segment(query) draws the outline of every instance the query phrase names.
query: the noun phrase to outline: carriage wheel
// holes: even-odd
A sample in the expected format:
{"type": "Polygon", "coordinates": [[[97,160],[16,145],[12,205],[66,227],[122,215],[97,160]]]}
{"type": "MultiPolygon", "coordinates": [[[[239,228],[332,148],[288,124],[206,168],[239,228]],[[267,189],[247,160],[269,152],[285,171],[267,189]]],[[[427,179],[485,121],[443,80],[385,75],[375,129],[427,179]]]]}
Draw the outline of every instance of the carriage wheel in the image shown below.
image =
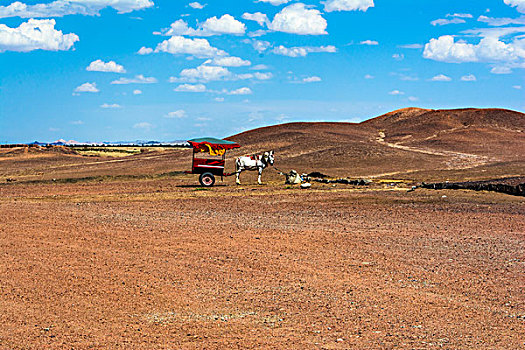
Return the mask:
{"type": "Polygon", "coordinates": [[[209,187],[213,186],[215,182],[215,178],[213,174],[209,173],[204,173],[200,175],[199,180],[200,184],[205,187],[209,187]]]}

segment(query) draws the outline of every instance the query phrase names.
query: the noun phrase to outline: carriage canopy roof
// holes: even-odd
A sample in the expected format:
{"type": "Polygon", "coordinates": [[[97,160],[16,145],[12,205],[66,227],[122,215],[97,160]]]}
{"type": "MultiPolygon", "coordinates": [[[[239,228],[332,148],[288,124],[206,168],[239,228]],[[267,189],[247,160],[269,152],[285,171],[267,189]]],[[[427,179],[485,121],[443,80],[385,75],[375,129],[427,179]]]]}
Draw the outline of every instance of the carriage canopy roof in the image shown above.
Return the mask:
{"type": "Polygon", "coordinates": [[[215,138],[211,137],[205,137],[203,138],[197,138],[189,140],[188,139],[188,143],[195,149],[203,149],[210,148],[214,150],[228,150],[241,147],[235,142],[215,138]]]}

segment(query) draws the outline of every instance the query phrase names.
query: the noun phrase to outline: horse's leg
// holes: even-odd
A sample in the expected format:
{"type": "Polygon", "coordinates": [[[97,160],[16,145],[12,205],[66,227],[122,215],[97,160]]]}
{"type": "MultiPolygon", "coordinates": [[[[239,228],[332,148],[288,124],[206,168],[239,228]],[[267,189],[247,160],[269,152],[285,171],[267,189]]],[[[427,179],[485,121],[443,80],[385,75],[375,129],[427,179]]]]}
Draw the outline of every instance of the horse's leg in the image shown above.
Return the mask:
{"type": "Polygon", "coordinates": [[[241,184],[240,179],[240,174],[241,170],[238,168],[240,168],[238,163],[236,161],[236,184],[239,185],[241,184]]]}
{"type": "Polygon", "coordinates": [[[261,185],[262,185],[261,176],[262,176],[262,172],[263,168],[261,167],[259,167],[258,170],[258,184],[261,185]]]}

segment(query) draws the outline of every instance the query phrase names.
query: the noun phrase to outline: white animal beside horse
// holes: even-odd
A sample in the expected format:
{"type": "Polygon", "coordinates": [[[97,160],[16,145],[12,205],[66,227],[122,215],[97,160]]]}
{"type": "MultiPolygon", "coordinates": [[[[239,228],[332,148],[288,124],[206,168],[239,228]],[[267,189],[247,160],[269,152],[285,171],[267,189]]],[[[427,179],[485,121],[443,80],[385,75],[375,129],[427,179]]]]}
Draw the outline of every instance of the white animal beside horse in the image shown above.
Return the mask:
{"type": "Polygon", "coordinates": [[[262,155],[246,156],[241,156],[236,159],[236,182],[239,186],[241,184],[239,176],[242,171],[246,170],[253,171],[258,170],[258,184],[262,184],[261,180],[262,172],[267,166],[272,166],[274,163],[274,150],[271,151],[266,151],[262,155]]]}

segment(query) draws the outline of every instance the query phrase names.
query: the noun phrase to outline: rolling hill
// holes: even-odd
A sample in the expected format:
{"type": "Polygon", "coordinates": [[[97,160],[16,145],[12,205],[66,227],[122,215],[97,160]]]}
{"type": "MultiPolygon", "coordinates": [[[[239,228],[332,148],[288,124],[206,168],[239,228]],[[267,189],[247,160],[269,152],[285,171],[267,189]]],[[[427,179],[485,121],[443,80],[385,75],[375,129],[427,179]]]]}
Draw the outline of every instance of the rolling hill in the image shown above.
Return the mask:
{"type": "MultiPolygon", "coordinates": [[[[233,171],[234,157],[273,149],[276,153],[276,167],[284,171],[294,169],[300,172],[318,171],[336,177],[394,178],[427,181],[486,179],[510,176],[524,176],[525,170],[525,114],[504,109],[471,109],[437,110],[405,108],[359,123],[291,123],[265,127],[244,132],[227,138],[241,144],[242,148],[228,153],[227,171],[233,171]]],[[[187,149],[168,149],[160,152],[148,152],[118,159],[83,156],[61,150],[53,151],[31,152],[0,150],[0,180],[11,177],[27,180],[108,175],[147,175],[188,170],[191,164],[191,151],[187,149]]],[[[279,176],[276,171],[265,171],[265,177],[275,179],[279,176]]]]}

